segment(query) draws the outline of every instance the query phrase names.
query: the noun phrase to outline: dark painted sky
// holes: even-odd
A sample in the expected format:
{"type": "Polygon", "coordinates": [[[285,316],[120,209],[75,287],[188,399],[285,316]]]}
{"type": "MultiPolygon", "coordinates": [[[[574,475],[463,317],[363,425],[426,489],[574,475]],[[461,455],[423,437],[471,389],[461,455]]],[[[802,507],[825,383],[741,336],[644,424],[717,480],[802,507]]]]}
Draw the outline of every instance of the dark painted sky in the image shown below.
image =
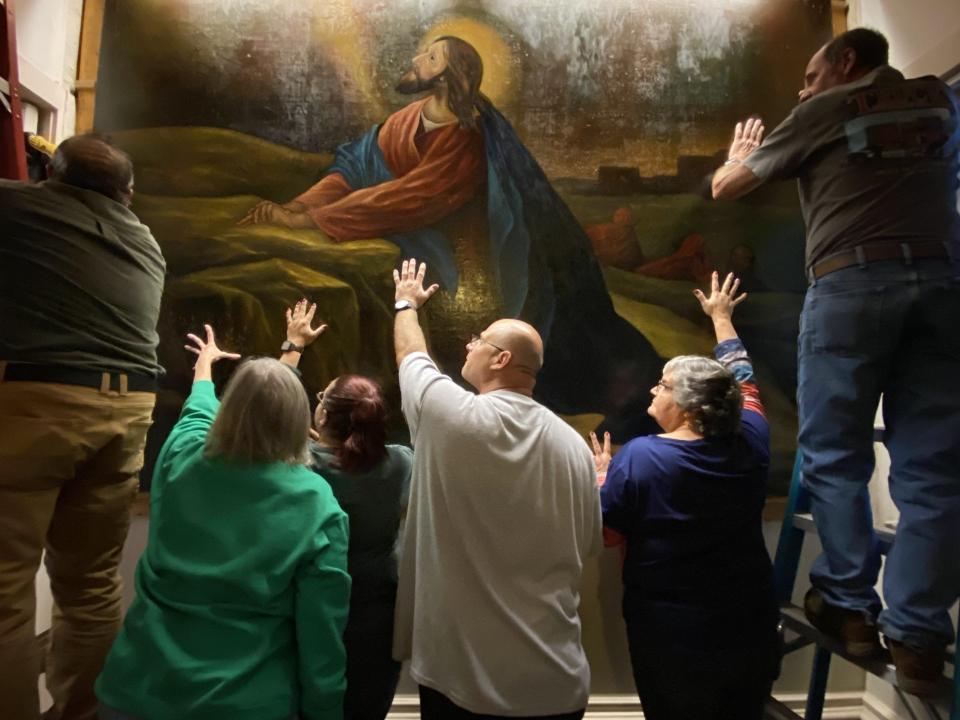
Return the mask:
{"type": "Polygon", "coordinates": [[[96,127],[103,131],[166,125],[208,125],[234,129],[303,150],[323,151],[355,136],[410,100],[392,91],[417,45],[440,28],[476,32],[496,87],[487,88],[550,175],[593,177],[598,163],[638,165],[647,174],[671,172],[678,154],[711,153],[725,146],[734,121],[750,113],[762,113],[772,127],[793,105],[806,58],[829,37],[829,0],[809,0],[503,0],[108,0],[98,85],[96,127]]]}

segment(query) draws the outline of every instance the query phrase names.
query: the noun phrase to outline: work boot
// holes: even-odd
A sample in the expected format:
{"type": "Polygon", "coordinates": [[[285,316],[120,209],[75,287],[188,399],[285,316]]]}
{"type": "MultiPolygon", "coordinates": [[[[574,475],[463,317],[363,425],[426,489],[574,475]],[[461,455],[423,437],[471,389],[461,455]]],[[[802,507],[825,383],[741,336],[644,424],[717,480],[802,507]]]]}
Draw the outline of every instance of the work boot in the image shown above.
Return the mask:
{"type": "Polygon", "coordinates": [[[867,618],[863,612],[837,607],[827,602],[817,588],[810,588],[804,599],[804,612],[810,623],[821,632],[837,640],[841,643],[846,654],[858,658],[867,658],[882,654],[883,650],[875,624],[867,618]]]}
{"type": "Polygon", "coordinates": [[[931,697],[936,695],[943,677],[945,658],[945,649],[940,647],[929,648],[919,651],[887,637],[886,642],[896,668],[897,684],[899,688],[908,693],[922,697],[931,697]]]}

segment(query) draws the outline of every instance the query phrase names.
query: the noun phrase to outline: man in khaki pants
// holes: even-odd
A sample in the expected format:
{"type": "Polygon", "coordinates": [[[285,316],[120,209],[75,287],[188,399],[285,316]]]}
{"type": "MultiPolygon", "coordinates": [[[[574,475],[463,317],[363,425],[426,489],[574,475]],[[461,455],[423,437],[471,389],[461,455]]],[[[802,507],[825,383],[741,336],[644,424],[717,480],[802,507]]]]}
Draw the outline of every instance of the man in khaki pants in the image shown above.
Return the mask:
{"type": "Polygon", "coordinates": [[[160,249],[149,231],[128,208],[132,197],[133,169],[130,159],[99,136],[81,135],[63,142],[52,160],[51,179],[37,186],[0,180],[0,323],[0,673],[0,703],[5,720],[37,720],[40,714],[37,687],[40,654],[35,638],[35,577],[43,551],[55,604],[45,671],[54,706],[46,718],[86,720],[97,716],[93,684],[122,619],[119,565],[155,399],[156,381],[162,370],[156,361],[157,325],[165,266],[160,249]]]}

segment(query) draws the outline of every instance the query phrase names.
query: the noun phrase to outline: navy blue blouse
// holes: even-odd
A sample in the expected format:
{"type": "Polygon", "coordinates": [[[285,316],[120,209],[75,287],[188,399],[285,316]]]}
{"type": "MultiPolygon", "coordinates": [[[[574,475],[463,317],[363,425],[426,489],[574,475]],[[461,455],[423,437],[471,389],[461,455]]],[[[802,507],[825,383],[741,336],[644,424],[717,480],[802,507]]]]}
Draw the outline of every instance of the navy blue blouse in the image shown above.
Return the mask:
{"type": "Polygon", "coordinates": [[[623,568],[624,614],[628,621],[647,626],[651,642],[661,640],[703,648],[707,637],[721,644],[753,635],[755,630],[766,636],[775,628],[777,610],[771,583],[771,565],[762,534],[762,514],[769,463],[769,428],[752,379],[752,369],[740,340],[729,340],[717,346],[717,358],[731,369],[741,384],[745,399],[740,431],[730,436],[687,441],[654,436],[639,437],[626,444],[612,459],[601,493],[604,525],[625,537],[626,551],[623,568]]]}

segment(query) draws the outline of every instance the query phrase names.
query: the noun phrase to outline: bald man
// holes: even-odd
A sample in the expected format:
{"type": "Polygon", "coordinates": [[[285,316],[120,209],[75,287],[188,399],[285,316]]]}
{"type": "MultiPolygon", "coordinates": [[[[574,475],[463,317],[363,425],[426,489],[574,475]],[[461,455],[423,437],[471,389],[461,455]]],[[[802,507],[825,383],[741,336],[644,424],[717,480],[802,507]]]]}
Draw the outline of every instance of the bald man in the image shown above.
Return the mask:
{"type": "Polygon", "coordinates": [[[136,494],[147,431],[150,426],[158,374],[156,329],[165,270],[162,252],[150,232],[128,208],[133,192],[133,167],[130,158],[97,135],[79,135],[62,142],[52,158],[50,180],[36,185],[0,180],[0,225],[3,237],[0,260],[0,539],[0,692],[5,720],[38,720],[37,677],[41,670],[35,632],[34,579],[43,553],[57,610],[52,621],[45,682],[55,702],[48,716],[66,720],[93,720],[98,705],[92,687],[121,622],[122,600],[118,566],[129,523],[129,508],[136,494]]]}
{"type": "Polygon", "coordinates": [[[543,359],[543,342],[534,327],[513,318],[496,321],[469,341],[460,375],[477,393],[465,390],[441,372],[429,356],[417,314],[438,287],[423,288],[426,266],[411,259],[394,272],[396,291],[395,343],[403,408],[414,447],[414,469],[400,564],[394,651],[396,659],[410,659],[410,673],[420,687],[421,715],[424,720],[497,716],[577,719],[582,717],[589,693],[590,670],[581,644],[578,611],[583,563],[602,548],[602,524],[592,456],[584,440],[558,417],[531,398],[543,359]]]}

